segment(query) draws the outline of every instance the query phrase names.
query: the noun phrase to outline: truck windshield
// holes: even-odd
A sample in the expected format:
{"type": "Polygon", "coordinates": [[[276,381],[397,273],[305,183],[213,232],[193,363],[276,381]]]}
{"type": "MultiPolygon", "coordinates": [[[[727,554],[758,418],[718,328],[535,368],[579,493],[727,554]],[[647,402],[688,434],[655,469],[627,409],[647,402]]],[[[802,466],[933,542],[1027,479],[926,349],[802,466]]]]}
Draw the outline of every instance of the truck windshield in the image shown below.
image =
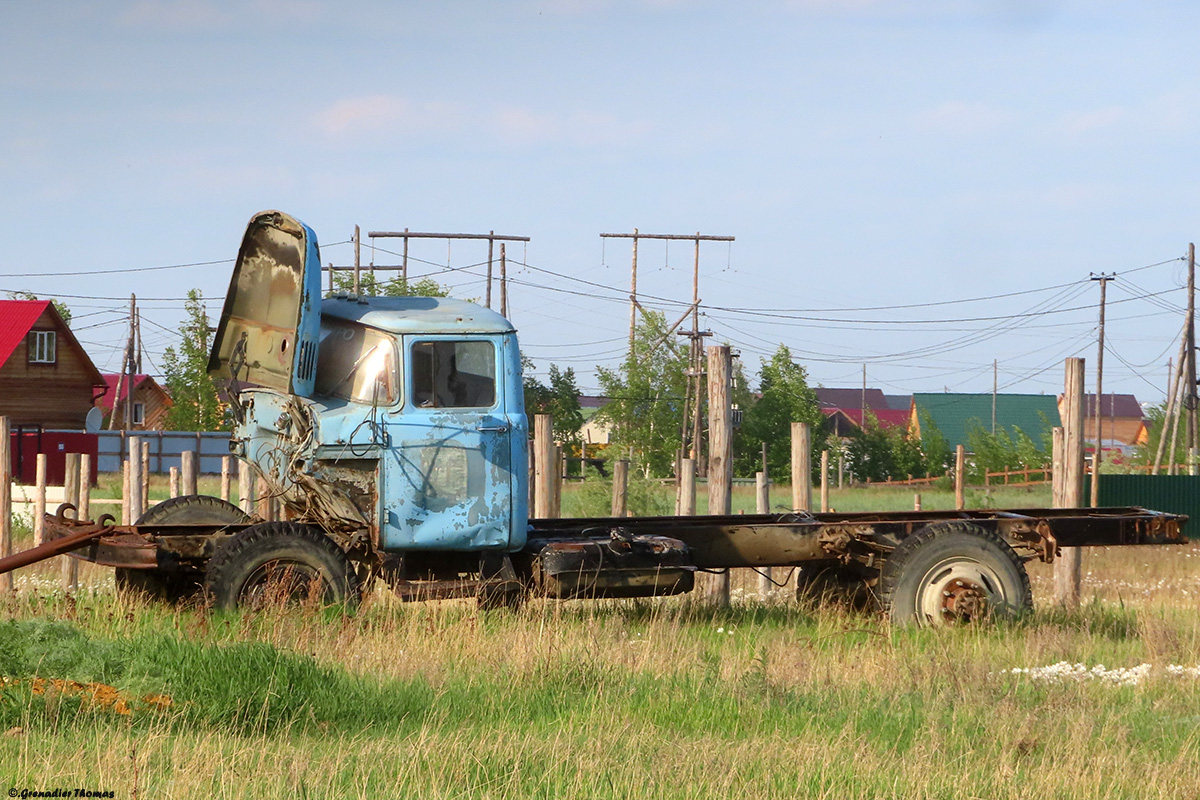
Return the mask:
{"type": "Polygon", "coordinates": [[[324,396],[343,398],[354,402],[391,405],[399,395],[399,377],[395,343],[390,336],[358,323],[332,318],[322,318],[315,391],[324,396]]]}

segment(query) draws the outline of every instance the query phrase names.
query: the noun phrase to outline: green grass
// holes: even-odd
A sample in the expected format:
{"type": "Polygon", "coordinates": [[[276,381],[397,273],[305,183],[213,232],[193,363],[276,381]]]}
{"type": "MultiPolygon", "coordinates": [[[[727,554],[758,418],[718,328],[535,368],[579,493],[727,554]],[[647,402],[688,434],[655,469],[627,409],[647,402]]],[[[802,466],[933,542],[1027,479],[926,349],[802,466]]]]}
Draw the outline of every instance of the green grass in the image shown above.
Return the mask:
{"type": "MultiPolygon", "coordinates": [[[[1084,607],[1070,612],[1049,604],[1050,568],[1031,563],[1036,613],[1010,623],[939,630],[895,629],[875,615],[800,606],[779,595],[759,603],[754,574],[735,574],[735,606],[713,610],[684,598],[617,602],[532,602],[518,612],[480,612],[469,602],[402,604],[375,592],[356,610],[268,609],[258,614],[233,615],[147,604],[113,596],[109,570],[84,569],[85,589],[70,598],[54,588],[52,565],[23,571],[52,580],[18,579],[19,593],[0,597],[0,673],[17,682],[0,690],[0,788],[88,787],[138,797],[695,798],[958,798],[1172,798],[1200,796],[1200,678],[1168,675],[1167,665],[1200,666],[1200,546],[1097,549],[1085,553],[1084,607]],[[1151,677],[1132,687],[1088,681],[1048,684],[1010,670],[1061,661],[1113,668],[1152,664],[1151,677]],[[136,703],[128,717],[69,694],[34,694],[34,678],[106,683],[132,699],[161,694],[172,698],[166,709],[136,703]]],[[[875,488],[833,496],[840,510],[911,508],[911,491],[875,488]]],[[[1046,505],[1035,491],[992,496],[998,506],[1046,505]]]]}

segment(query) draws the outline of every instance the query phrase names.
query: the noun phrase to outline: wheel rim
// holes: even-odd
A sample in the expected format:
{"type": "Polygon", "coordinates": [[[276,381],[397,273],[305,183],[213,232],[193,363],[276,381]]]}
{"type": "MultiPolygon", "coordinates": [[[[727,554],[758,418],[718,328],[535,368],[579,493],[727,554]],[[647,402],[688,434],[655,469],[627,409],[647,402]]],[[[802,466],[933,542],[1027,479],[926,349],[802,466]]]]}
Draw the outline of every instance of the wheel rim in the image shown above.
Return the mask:
{"type": "Polygon", "coordinates": [[[957,558],[941,561],[926,572],[917,587],[916,608],[921,622],[930,625],[944,625],[965,623],[984,619],[1008,601],[1000,575],[992,568],[977,561],[957,558]]]}
{"type": "Polygon", "coordinates": [[[317,568],[304,562],[286,559],[275,559],[265,562],[253,570],[243,583],[238,596],[239,607],[260,608],[270,605],[281,605],[300,602],[313,598],[322,599],[328,596],[330,588],[326,576],[317,568]]]}

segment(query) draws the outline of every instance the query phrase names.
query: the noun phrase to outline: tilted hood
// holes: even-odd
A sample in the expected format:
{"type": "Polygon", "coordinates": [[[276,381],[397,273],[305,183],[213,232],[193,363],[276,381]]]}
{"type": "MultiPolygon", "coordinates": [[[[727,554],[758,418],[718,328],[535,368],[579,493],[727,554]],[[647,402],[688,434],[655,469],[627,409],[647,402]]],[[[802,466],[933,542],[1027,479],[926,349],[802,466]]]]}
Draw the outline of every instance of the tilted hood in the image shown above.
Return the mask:
{"type": "Polygon", "coordinates": [[[320,322],[320,259],[316,235],[307,225],[280,211],[266,211],[255,215],[248,224],[228,289],[208,365],[208,374],[307,397],[313,391],[320,322]]]}

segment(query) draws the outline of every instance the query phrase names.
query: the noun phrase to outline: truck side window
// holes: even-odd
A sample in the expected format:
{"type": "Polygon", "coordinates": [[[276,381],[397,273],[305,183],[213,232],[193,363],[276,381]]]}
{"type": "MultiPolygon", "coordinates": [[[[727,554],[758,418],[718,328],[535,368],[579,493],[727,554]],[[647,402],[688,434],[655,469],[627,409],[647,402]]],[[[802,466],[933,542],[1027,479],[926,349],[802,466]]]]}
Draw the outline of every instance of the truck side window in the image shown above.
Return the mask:
{"type": "Polygon", "coordinates": [[[496,397],[495,349],[490,341],[437,341],[415,343],[412,347],[412,373],[413,401],[416,406],[428,408],[484,408],[494,406],[496,397]]]}
{"type": "Polygon", "coordinates": [[[361,403],[391,405],[399,395],[399,380],[395,344],[390,336],[358,323],[330,318],[322,318],[315,387],[316,393],[361,403]]]}

